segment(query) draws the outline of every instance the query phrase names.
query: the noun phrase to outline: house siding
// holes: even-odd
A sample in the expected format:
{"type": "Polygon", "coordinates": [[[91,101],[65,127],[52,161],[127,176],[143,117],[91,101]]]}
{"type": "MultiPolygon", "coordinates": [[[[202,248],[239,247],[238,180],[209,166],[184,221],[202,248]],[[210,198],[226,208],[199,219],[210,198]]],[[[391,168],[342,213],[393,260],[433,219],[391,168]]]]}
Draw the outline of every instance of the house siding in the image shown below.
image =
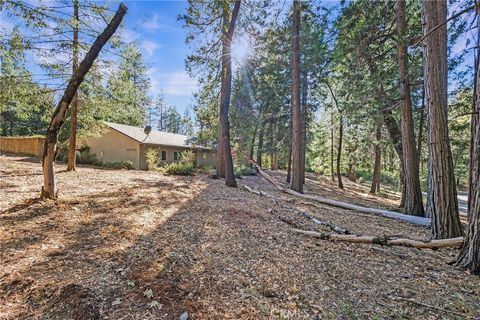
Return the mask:
{"type": "Polygon", "coordinates": [[[134,168],[139,169],[140,167],[140,143],[132,139],[117,131],[109,129],[100,137],[87,139],[84,144],[90,148],[90,153],[95,154],[96,158],[103,163],[108,162],[131,161],[134,168]]]}

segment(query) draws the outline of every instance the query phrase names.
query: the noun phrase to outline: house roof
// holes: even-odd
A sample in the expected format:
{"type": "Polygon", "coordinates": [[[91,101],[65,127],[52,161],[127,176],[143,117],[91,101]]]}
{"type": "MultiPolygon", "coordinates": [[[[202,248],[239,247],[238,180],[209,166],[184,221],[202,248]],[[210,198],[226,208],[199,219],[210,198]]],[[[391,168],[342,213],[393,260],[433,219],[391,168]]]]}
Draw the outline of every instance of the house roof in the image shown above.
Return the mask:
{"type": "Polygon", "coordinates": [[[179,147],[186,148],[193,148],[209,150],[209,148],[193,145],[190,138],[188,136],[184,135],[167,132],[160,131],[151,129],[153,130],[148,135],[144,133],[144,128],[121,124],[109,122],[103,122],[110,128],[115,130],[143,144],[148,144],[179,147]]]}

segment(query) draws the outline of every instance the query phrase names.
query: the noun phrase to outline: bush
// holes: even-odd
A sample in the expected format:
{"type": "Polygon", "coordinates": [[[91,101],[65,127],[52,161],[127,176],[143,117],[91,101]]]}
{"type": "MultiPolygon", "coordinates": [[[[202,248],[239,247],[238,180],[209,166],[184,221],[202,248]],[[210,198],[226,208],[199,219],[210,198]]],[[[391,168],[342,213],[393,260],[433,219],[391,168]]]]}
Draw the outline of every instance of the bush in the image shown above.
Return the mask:
{"type": "Polygon", "coordinates": [[[240,178],[243,176],[255,175],[257,174],[255,169],[247,166],[242,165],[240,166],[235,166],[234,169],[234,173],[235,177],[240,178]]]}
{"type": "Polygon", "coordinates": [[[165,172],[166,174],[175,175],[190,175],[194,172],[194,168],[193,164],[186,163],[182,162],[175,162],[170,164],[165,167],[165,172]]]}
{"type": "Polygon", "coordinates": [[[145,153],[147,165],[147,169],[150,170],[156,170],[159,162],[159,151],[158,149],[148,148],[146,152],[145,153]]]}
{"type": "Polygon", "coordinates": [[[127,169],[129,170],[134,169],[133,164],[131,161],[123,160],[122,161],[114,162],[106,162],[101,165],[104,167],[114,169],[127,169]]]}
{"type": "Polygon", "coordinates": [[[179,156],[180,162],[187,164],[191,164],[193,166],[194,166],[196,157],[194,152],[191,150],[185,150],[180,153],[180,158],[179,156]]]}

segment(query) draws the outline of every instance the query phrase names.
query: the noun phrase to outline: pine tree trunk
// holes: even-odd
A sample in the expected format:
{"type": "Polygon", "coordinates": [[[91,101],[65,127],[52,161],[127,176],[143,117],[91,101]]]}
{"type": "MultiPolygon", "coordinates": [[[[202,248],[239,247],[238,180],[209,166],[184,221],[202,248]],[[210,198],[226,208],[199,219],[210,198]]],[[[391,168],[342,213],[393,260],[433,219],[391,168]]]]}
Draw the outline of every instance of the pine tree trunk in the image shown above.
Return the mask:
{"type": "Polygon", "coordinates": [[[335,182],[335,178],[334,161],[334,137],[333,122],[333,118],[332,116],[330,135],[330,146],[331,144],[330,153],[330,160],[331,174],[331,178],[332,182],[335,182]]]}
{"type": "Polygon", "coordinates": [[[259,134],[258,144],[256,158],[256,162],[259,167],[262,167],[262,158],[263,146],[264,134],[265,124],[263,120],[260,125],[261,125],[260,131],[259,134]]]}
{"type": "Polygon", "coordinates": [[[337,161],[336,165],[337,167],[338,187],[343,190],[343,185],[341,173],[341,157],[343,138],[343,115],[340,115],[339,128],[339,138],[337,154],[337,161]]]}
{"type": "MultiPolygon", "coordinates": [[[[475,72],[474,98],[473,111],[471,121],[470,171],[469,180],[468,210],[469,221],[467,231],[462,249],[457,260],[457,266],[463,268],[467,269],[476,274],[480,274],[480,96],[479,92],[480,84],[479,48],[477,50],[475,72]]],[[[477,16],[477,30],[480,30],[480,23],[478,13],[477,16]]],[[[477,46],[480,45],[480,39],[477,34],[478,41],[477,46]]]]}
{"type": "Polygon", "coordinates": [[[302,154],[303,150],[302,127],[302,118],[300,106],[300,43],[299,39],[300,21],[300,4],[298,0],[294,0],[293,5],[293,15],[292,38],[292,58],[291,62],[292,66],[291,103],[292,121],[292,176],[291,189],[298,192],[303,192],[302,169],[302,154]]]}
{"type": "Polygon", "coordinates": [[[233,166],[233,162],[230,143],[230,129],[229,118],[228,120],[231,94],[232,68],[231,61],[231,45],[236,22],[240,8],[241,0],[235,2],[231,18],[229,10],[224,10],[224,25],[228,25],[228,29],[224,32],[222,40],[222,80],[221,84],[220,111],[221,142],[223,160],[224,162],[225,184],[230,187],[237,187],[233,166]]]}
{"type": "Polygon", "coordinates": [[[254,149],[256,137],[258,129],[257,126],[255,126],[252,138],[250,147],[249,160],[249,166],[252,167],[253,167],[252,160],[253,162],[254,156],[254,149]]]}
{"type": "Polygon", "coordinates": [[[401,108],[402,147],[404,163],[405,199],[403,209],[403,213],[418,216],[425,216],[423,205],[423,199],[420,185],[418,157],[415,142],[414,127],[412,113],[411,96],[408,75],[408,55],[406,42],[404,38],[407,30],[405,15],[405,9],[406,5],[405,0],[397,0],[397,27],[398,35],[397,52],[400,83],[400,93],[402,101],[401,108]]]}
{"type": "Polygon", "coordinates": [[[376,128],[376,135],[375,154],[374,171],[372,177],[372,183],[370,191],[371,194],[375,194],[375,193],[380,191],[380,183],[381,161],[381,121],[378,121],[376,128]]]}
{"type": "MultiPolygon", "coordinates": [[[[76,92],[71,103],[71,117],[70,126],[69,147],[68,152],[67,171],[76,171],[76,147],[77,125],[78,101],[78,92],[76,92]]],[[[74,12],[73,19],[74,17],[73,38],[73,58],[72,75],[75,74],[78,67],[78,34],[79,12],[78,14],[79,7],[78,0],[73,0],[74,12]]]]}
{"type": "Polygon", "coordinates": [[[304,185],[305,183],[305,175],[306,153],[307,129],[308,120],[307,118],[308,112],[307,106],[308,96],[308,88],[307,75],[306,68],[303,68],[302,84],[301,97],[301,106],[302,128],[302,136],[301,169],[302,167],[301,174],[301,180],[304,185]]]}
{"type": "Polygon", "coordinates": [[[274,171],[275,169],[275,159],[274,140],[274,127],[273,116],[270,120],[270,161],[271,159],[270,167],[271,171],[274,171]]]}
{"type": "Polygon", "coordinates": [[[291,175],[292,157],[292,134],[292,118],[290,114],[289,125],[289,131],[290,135],[289,142],[288,157],[287,172],[286,183],[290,183],[291,181],[291,175]]]}
{"type": "MultiPolygon", "coordinates": [[[[424,50],[425,66],[426,91],[429,129],[428,136],[429,164],[429,181],[427,201],[427,216],[432,218],[432,234],[435,239],[453,238],[463,235],[459,217],[457,193],[448,130],[447,105],[447,26],[444,24],[426,37],[424,50]]],[[[447,10],[446,0],[431,1],[422,0],[426,33],[446,20],[447,10]]]]}
{"type": "Polygon", "coordinates": [[[42,190],[41,197],[56,199],[55,188],[55,179],[53,166],[57,145],[58,133],[64,121],[65,115],[70,104],[78,88],[97,57],[102,48],[116,31],[127,11],[127,7],[121,3],[115,15],[106,28],[97,38],[87,53],[76,71],[72,76],[63,95],[58,104],[47,131],[42,159],[42,163],[44,178],[44,183],[42,190]]]}
{"type": "Polygon", "coordinates": [[[403,207],[405,202],[405,197],[406,193],[405,191],[404,170],[404,161],[403,154],[402,137],[401,132],[390,110],[388,110],[388,105],[385,104],[385,106],[382,110],[383,120],[387,129],[390,139],[394,147],[396,153],[399,158],[400,162],[400,181],[401,201],[398,207],[403,207]]]}

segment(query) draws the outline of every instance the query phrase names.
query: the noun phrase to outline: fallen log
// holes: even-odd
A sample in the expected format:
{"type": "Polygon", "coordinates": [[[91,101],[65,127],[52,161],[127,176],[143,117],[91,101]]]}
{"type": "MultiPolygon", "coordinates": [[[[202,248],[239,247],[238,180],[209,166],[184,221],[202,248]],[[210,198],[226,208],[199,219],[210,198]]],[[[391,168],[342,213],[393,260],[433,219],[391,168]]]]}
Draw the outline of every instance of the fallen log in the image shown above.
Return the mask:
{"type": "Polygon", "coordinates": [[[256,163],[252,161],[252,162],[256,167],[261,176],[271,183],[279,190],[285,193],[293,195],[300,198],[325,204],[341,208],[369,214],[373,214],[397,220],[409,222],[418,225],[429,227],[431,223],[431,219],[427,218],[403,214],[397,212],[380,209],[364,207],[347,203],[318,196],[309,195],[303,194],[287,188],[282,187],[277,181],[261,169],[256,163]]]}
{"type": "MultiPolygon", "coordinates": [[[[281,206],[286,209],[292,211],[305,218],[312,221],[316,224],[327,227],[332,231],[339,234],[350,234],[352,233],[349,229],[342,227],[330,222],[321,221],[309,213],[304,211],[299,210],[279,203],[275,197],[267,193],[260,190],[256,190],[246,185],[242,185],[244,189],[257,195],[264,196],[271,198],[274,203],[281,206]]],[[[284,220],[280,219],[281,220],[285,222],[284,220]]]]}
{"type": "Polygon", "coordinates": [[[389,246],[399,246],[416,248],[427,249],[454,248],[463,246],[463,237],[453,238],[449,239],[433,240],[427,242],[418,240],[406,239],[402,238],[396,239],[392,239],[386,236],[365,236],[353,235],[337,234],[321,233],[313,231],[309,231],[298,229],[292,229],[293,232],[313,237],[324,240],[338,241],[343,242],[358,243],[375,244],[389,246]]]}

